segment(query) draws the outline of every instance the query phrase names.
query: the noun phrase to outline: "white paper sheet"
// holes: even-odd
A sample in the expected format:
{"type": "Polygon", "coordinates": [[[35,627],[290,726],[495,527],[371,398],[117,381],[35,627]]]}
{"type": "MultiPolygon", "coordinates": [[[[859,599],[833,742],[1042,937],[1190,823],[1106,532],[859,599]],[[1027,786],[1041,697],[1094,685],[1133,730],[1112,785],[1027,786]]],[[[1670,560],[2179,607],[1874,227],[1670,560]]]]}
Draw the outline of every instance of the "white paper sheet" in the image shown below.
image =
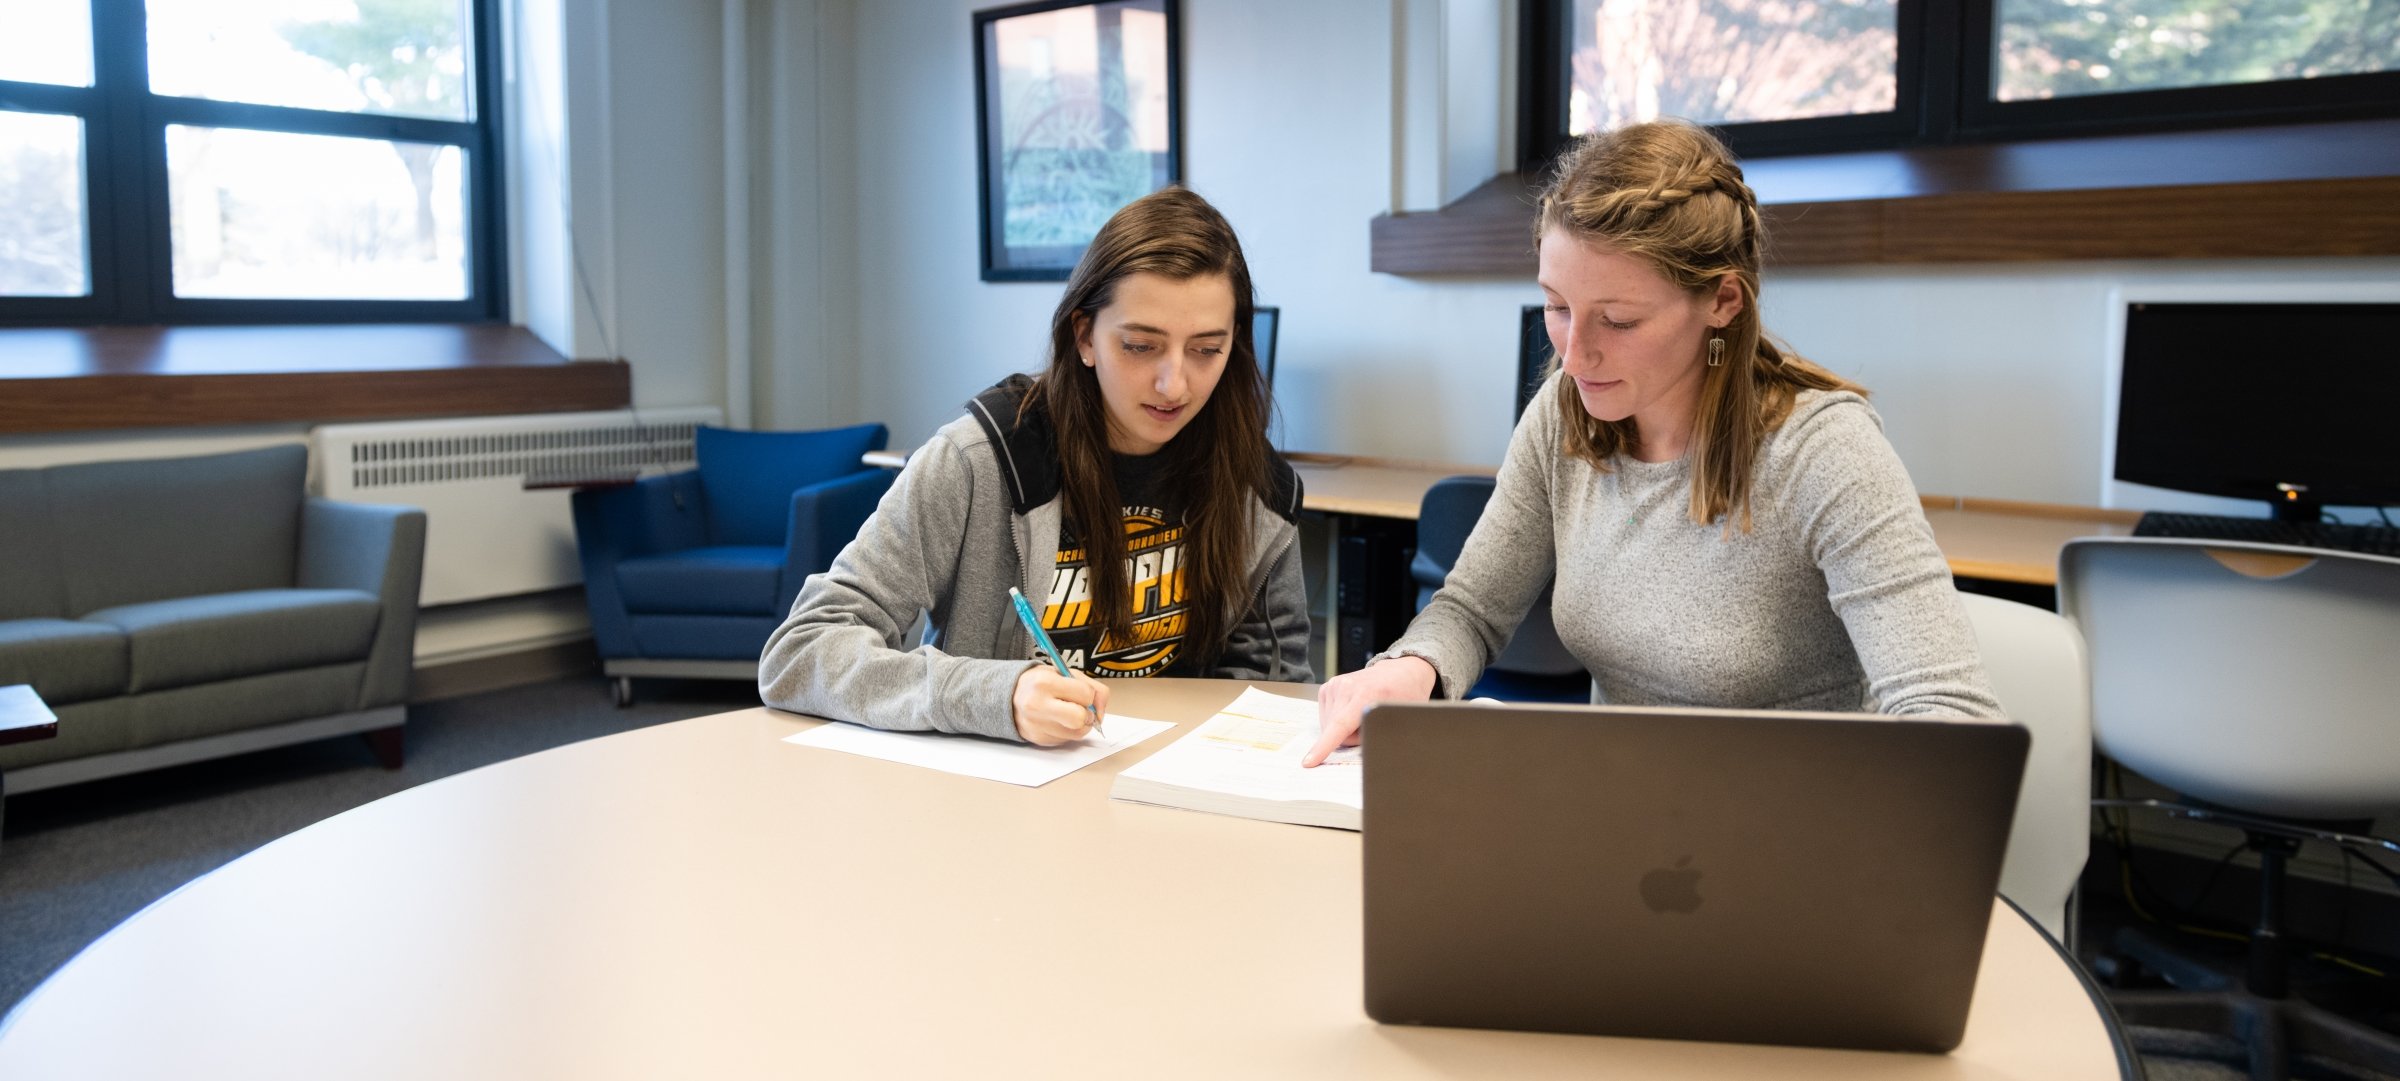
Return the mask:
{"type": "Polygon", "coordinates": [[[787,737],[784,741],[1029,787],[1038,787],[1173,727],[1173,723],[1111,713],[1104,721],[1107,739],[1095,734],[1075,743],[1046,748],[974,737],[927,732],[894,732],[835,722],[787,737]]]}

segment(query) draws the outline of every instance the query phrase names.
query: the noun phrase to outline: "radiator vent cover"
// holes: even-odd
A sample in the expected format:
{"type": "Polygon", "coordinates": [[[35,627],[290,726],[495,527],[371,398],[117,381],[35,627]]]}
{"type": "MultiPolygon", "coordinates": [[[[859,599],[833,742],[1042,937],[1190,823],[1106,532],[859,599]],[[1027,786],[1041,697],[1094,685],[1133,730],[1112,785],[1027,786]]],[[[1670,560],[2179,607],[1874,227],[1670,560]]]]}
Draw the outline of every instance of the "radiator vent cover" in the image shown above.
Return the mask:
{"type": "Polygon", "coordinates": [[[543,591],[579,583],[569,498],[576,485],[621,483],[640,476],[693,468],[696,427],[720,422],[721,412],[710,408],[503,416],[320,426],[312,431],[313,466],[319,495],[348,501],[416,506],[428,515],[427,551],[421,603],[428,606],[543,591]]]}

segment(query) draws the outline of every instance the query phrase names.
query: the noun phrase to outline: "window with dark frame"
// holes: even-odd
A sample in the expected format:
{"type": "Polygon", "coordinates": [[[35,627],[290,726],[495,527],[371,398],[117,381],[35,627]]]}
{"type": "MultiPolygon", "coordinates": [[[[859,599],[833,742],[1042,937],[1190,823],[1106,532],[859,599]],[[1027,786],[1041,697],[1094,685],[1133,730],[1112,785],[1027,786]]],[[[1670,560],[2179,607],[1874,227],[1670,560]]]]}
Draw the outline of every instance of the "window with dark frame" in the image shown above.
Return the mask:
{"type": "Polygon", "coordinates": [[[1765,156],[2400,115],[2400,5],[2386,0],[1521,0],[1520,158],[1527,174],[1537,173],[1572,136],[1662,114],[1710,124],[1743,156],[1765,156]]]}
{"type": "Polygon", "coordinates": [[[13,6],[0,45],[0,325],[390,322],[477,322],[506,317],[497,106],[497,3],[483,0],[69,0],[13,6]]]}

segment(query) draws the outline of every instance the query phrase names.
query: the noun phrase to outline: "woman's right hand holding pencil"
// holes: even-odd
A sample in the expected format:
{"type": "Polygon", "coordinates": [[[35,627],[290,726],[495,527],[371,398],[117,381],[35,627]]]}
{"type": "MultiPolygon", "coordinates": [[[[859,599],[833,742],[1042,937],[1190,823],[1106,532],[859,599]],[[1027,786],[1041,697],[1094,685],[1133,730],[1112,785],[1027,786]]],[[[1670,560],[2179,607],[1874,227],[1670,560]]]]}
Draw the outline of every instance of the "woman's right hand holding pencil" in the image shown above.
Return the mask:
{"type": "Polygon", "coordinates": [[[1027,668],[1017,679],[1011,698],[1015,727],[1022,739],[1037,746],[1053,746],[1083,739],[1106,713],[1109,691],[1103,682],[1079,671],[1071,677],[1061,675],[1046,661],[1027,668]]]}

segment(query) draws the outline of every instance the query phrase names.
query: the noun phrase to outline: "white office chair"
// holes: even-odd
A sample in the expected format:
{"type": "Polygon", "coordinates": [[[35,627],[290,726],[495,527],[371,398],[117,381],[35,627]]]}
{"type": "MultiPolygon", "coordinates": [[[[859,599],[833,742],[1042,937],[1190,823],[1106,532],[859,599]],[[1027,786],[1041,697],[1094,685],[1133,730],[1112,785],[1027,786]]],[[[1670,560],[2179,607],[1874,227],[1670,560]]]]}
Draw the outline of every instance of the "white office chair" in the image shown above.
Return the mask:
{"type": "Polygon", "coordinates": [[[2128,1023],[2213,1032],[2243,1040],[2256,1078],[2280,1078],[2294,1054],[2317,1054],[2390,1073],[2400,1073],[2400,1040],[2289,998],[2280,914],[2285,861],[2306,840],[2326,841],[2390,857],[2400,844],[2365,836],[2375,814],[2400,807],[2400,660],[2400,559],[2275,545],[2159,538],[2079,538],[2061,551],[2060,609],[2079,625],[2092,663],[2095,743],[2109,758],[2181,793],[2183,800],[2101,800],[2101,804],[2149,807],[2242,830],[2260,858],[2260,905],[2246,972],[2237,976],[2190,959],[2141,931],[2120,936],[2115,948],[2167,977],[2178,989],[2112,994],[2128,1023]]]}
{"type": "Polygon", "coordinates": [[[2088,670],[2082,638],[2071,623],[2055,613],[2021,603],[1964,593],[1959,597],[1975,630],[1986,671],[2005,714],[2030,730],[2032,738],[2000,882],[2000,892],[2038,921],[2062,943],[2070,941],[2072,929],[2070,898],[2089,855],[2092,738],[2088,670]]]}

